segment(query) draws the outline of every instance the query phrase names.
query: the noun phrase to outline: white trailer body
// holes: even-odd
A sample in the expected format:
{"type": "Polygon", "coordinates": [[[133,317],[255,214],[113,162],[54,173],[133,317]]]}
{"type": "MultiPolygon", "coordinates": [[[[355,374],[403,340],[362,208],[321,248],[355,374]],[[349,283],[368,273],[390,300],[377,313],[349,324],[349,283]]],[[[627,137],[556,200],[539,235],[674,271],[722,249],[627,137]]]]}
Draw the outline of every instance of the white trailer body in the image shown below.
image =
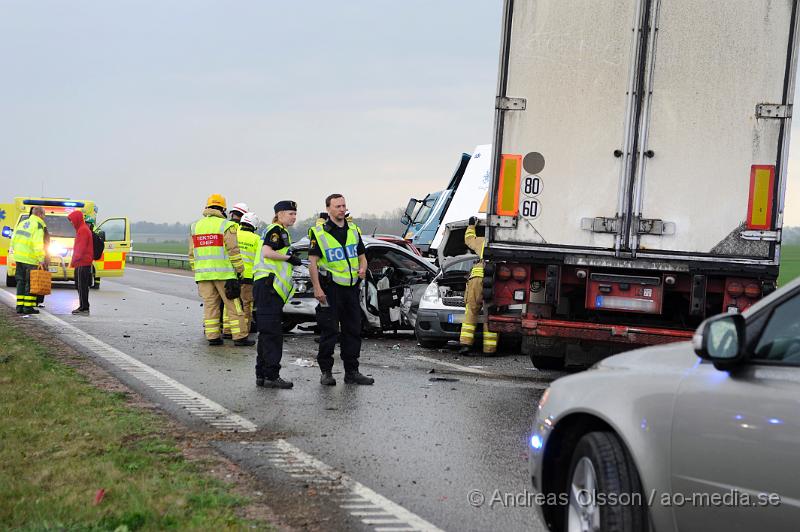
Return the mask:
{"type": "Polygon", "coordinates": [[[581,0],[508,0],[497,108],[491,248],[498,249],[544,249],[620,258],[665,259],[778,266],[796,57],[796,2],[792,0],[624,0],[597,3],[581,0]],[[503,168],[508,170],[505,189],[500,188],[503,168]]]}
{"type": "Polygon", "coordinates": [[[778,274],[796,68],[799,0],[505,0],[487,221],[486,274],[484,297],[489,304],[489,326],[497,332],[523,335],[522,346],[538,367],[560,367],[566,356],[561,344],[607,355],[616,348],[688,339],[701,320],[714,313],[743,311],[775,288],[778,274]]]}

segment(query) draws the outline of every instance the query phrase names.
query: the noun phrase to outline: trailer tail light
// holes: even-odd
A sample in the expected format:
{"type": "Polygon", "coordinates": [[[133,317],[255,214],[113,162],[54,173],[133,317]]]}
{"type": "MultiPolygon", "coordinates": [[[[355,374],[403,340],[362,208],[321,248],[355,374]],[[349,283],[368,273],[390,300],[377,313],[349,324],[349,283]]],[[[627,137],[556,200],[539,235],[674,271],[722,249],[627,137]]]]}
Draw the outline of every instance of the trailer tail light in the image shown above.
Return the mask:
{"type": "Polygon", "coordinates": [[[774,165],[752,165],[751,172],[747,219],[746,225],[747,229],[766,230],[771,229],[773,208],[773,195],[775,180],[775,169],[774,165]]]}
{"type": "Polygon", "coordinates": [[[744,287],[740,282],[736,281],[732,281],[727,284],[726,290],[727,294],[733,297],[740,297],[744,292],[744,287]]]}
{"type": "Polygon", "coordinates": [[[522,156],[503,154],[501,157],[497,204],[497,214],[503,216],[517,216],[519,212],[520,181],[522,162],[522,156]]]}
{"type": "Polygon", "coordinates": [[[723,311],[732,312],[741,312],[747,309],[764,295],[762,290],[761,283],[757,282],[752,279],[740,278],[727,278],[725,281],[725,289],[723,303],[723,311]]]}
{"type": "Polygon", "coordinates": [[[525,281],[527,278],[527,271],[524,267],[518,266],[512,269],[512,276],[515,281],[525,281]]]}
{"type": "Polygon", "coordinates": [[[505,281],[510,279],[512,276],[512,271],[509,267],[504,265],[500,265],[497,270],[497,275],[498,279],[505,281]]]}
{"type": "Polygon", "coordinates": [[[761,289],[759,285],[755,283],[748,283],[744,288],[744,293],[748,298],[755,299],[759,298],[761,295],[761,289]]]}

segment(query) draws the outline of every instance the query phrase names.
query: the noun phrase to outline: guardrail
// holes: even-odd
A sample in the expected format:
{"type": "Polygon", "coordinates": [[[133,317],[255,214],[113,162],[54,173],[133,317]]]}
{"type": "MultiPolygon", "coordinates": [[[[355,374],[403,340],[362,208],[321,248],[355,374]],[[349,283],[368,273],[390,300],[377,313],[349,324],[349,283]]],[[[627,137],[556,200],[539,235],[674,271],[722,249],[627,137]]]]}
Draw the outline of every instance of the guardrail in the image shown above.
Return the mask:
{"type": "Polygon", "coordinates": [[[146,265],[150,261],[153,265],[184,269],[190,269],[188,256],[184,254],[176,254],[156,252],[148,252],[132,251],[127,254],[127,261],[133,264],[139,262],[146,265]]]}

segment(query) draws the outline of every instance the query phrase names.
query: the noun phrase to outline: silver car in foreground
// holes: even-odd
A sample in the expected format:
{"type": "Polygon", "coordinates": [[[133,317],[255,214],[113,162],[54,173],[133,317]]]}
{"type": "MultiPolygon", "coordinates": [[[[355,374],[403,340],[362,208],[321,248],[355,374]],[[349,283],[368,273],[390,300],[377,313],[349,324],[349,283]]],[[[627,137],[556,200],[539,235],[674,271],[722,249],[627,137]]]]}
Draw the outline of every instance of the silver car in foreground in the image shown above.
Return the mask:
{"type": "Polygon", "coordinates": [[[605,359],[588,371],[556,380],[540,399],[529,444],[529,462],[536,500],[547,524],[554,530],[703,530],[800,530],[800,280],[796,280],[740,314],[726,314],[709,318],[698,328],[693,341],[640,349],[605,359]]]}

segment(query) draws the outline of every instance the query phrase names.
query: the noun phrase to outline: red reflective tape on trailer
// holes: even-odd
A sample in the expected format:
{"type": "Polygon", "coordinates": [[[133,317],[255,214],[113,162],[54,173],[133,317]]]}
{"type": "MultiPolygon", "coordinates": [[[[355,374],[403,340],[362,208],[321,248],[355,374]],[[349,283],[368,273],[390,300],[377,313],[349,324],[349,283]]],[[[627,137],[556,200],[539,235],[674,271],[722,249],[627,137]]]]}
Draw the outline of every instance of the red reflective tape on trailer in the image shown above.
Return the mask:
{"type": "Polygon", "coordinates": [[[763,230],[767,230],[771,229],[774,197],[775,171],[775,165],[752,165],[751,169],[747,219],[747,229],[763,230]]]}
{"type": "Polygon", "coordinates": [[[223,238],[222,234],[201,234],[192,236],[194,247],[202,247],[215,246],[220,247],[224,245],[223,238]]]}
{"type": "Polygon", "coordinates": [[[501,161],[498,190],[497,211],[497,215],[508,216],[517,216],[519,213],[519,204],[520,182],[522,162],[522,156],[518,155],[502,154],[501,161]]]}

